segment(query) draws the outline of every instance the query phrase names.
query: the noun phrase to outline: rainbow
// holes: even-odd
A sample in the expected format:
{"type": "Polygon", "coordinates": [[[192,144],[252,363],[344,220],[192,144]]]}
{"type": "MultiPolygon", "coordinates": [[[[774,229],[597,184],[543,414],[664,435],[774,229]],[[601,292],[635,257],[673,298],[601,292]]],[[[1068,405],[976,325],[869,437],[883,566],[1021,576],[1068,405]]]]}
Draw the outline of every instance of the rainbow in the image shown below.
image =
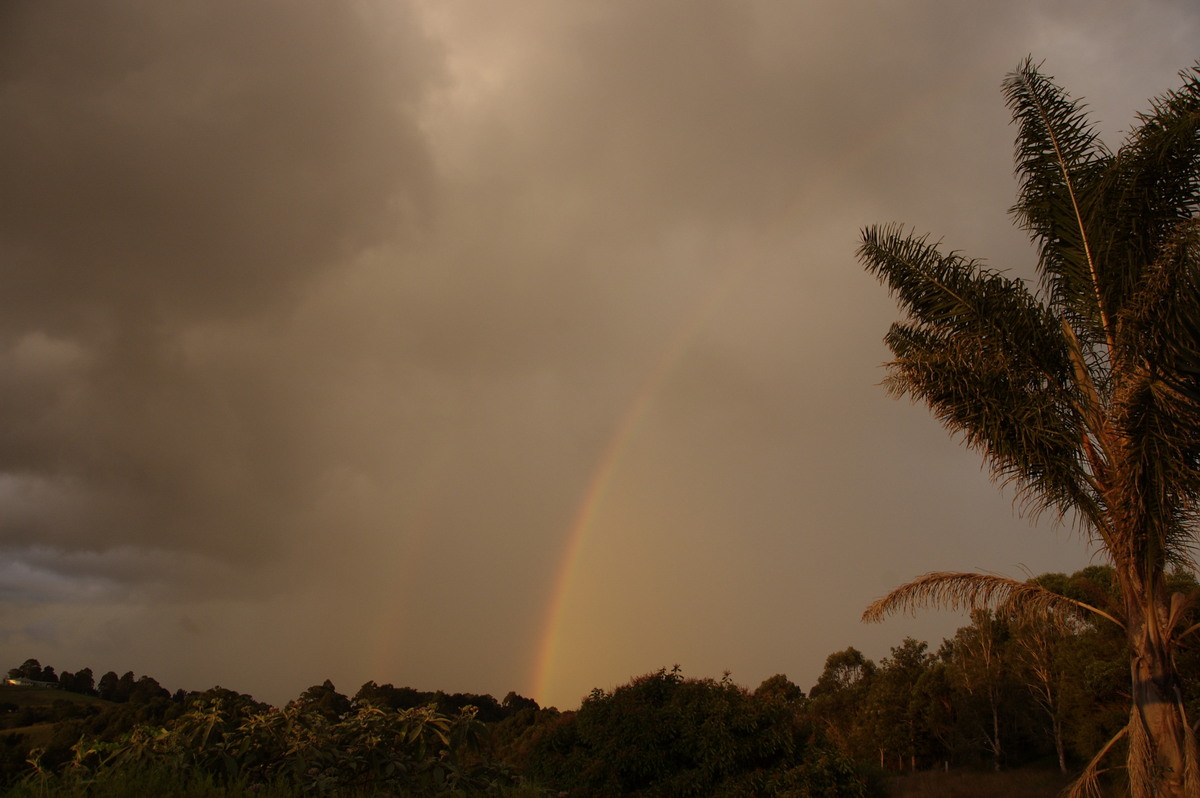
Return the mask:
{"type": "MultiPolygon", "coordinates": [[[[694,336],[712,312],[746,274],[754,268],[752,264],[732,265],[715,278],[715,285],[707,291],[666,346],[617,421],[591,475],[570,525],[542,627],[532,677],[532,695],[539,701],[545,701],[561,652],[559,647],[565,608],[584,542],[596,516],[606,497],[609,484],[640,423],[669,374],[686,352],[694,336]]],[[[822,171],[767,227],[769,231],[793,221],[803,209],[822,197],[825,189],[857,163],[880,148],[912,122],[952,96],[970,80],[971,69],[960,69],[956,76],[941,81],[908,106],[856,140],[853,146],[831,161],[822,171]]]]}
{"type": "Polygon", "coordinates": [[[540,700],[545,700],[558,653],[557,643],[570,586],[587,532],[607,493],[607,488],[625,450],[671,369],[680,359],[703,322],[732,288],[738,275],[737,270],[727,269],[672,337],[618,420],[593,472],[569,529],[567,540],[554,584],[536,656],[532,693],[540,700]]]}

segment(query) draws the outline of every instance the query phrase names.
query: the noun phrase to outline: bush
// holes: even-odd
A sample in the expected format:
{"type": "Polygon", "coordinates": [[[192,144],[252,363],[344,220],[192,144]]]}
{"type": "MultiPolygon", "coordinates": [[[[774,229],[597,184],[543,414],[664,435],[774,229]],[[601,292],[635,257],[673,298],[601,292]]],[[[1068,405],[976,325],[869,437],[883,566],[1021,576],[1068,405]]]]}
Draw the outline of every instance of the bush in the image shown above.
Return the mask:
{"type": "Polygon", "coordinates": [[[610,693],[596,689],[575,713],[564,713],[558,721],[547,725],[536,743],[531,776],[552,787],[596,796],[639,795],[669,796],[758,794],[869,796],[883,794],[877,782],[828,744],[802,719],[803,695],[778,683],[754,695],[727,679],[684,679],[677,668],[644,675],[610,693]]]}

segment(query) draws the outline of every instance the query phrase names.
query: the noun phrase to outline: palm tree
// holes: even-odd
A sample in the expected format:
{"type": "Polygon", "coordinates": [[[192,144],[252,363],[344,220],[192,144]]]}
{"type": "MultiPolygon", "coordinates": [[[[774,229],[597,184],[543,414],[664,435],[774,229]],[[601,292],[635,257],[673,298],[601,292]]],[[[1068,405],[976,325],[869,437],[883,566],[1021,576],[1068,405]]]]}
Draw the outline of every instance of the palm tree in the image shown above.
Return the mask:
{"type": "Polygon", "coordinates": [[[962,608],[1005,607],[1007,612],[1092,612],[1123,627],[1128,643],[1131,680],[1130,723],[1088,764],[1072,793],[1094,795],[1101,761],[1124,736],[1129,780],[1135,798],[1200,795],[1200,765],[1192,727],[1184,711],[1174,653],[1186,630],[1180,620],[1199,597],[1169,593],[1165,577],[1173,566],[1196,567],[1192,557],[1200,511],[1200,167],[1200,62],[1180,74],[1184,85],[1155,99],[1116,152],[1104,146],[1079,104],[1027,59],[1002,84],[1018,130],[1015,155],[1020,190],[1012,214],[1038,247],[1038,285],[1028,285],[891,224],[864,230],[858,259],[889,288],[906,314],[884,338],[893,353],[884,386],[894,395],[921,399],[950,431],[983,454],[994,480],[1015,486],[1022,510],[1035,515],[1046,510],[1081,527],[1116,571],[1120,601],[1094,607],[1033,584],[988,574],[931,573],[897,589],[867,608],[866,621],[930,604],[962,608]]]}

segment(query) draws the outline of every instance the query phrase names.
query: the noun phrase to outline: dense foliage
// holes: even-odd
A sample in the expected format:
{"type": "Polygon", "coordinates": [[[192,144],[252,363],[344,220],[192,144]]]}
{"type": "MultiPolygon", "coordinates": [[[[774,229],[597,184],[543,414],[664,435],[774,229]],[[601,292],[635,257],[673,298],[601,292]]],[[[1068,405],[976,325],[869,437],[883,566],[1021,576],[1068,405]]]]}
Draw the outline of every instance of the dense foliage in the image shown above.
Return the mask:
{"type": "Polygon", "coordinates": [[[728,680],[684,679],[677,668],[648,674],[610,692],[595,689],[576,713],[568,713],[539,738],[533,762],[533,774],[545,782],[595,796],[647,795],[664,796],[720,795],[826,795],[863,796],[880,794],[877,786],[852,761],[833,746],[826,744],[806,720],[802,691],[781,676],[773,677],[752,693],[728,680]]]}
{"type": "MultiPolygon", "coordinates": [[[[892,649],[891,655],[877,664],[852,648],[830,655],[808,701],[808,713],[845,752],[863,761],[873,760],[891,770],[915,770],[948,767],[1009,768],[1037,762],[1053,763],[1063,772],[1078,772],[1128,720],[1129,688],[1126,643],[1119,629],[1091,615],[1059,619],[1006,616],[986,609],[973,612],[970,621],[932,652],[924,642],[908,639],[892,649]]],[[[1047,574],[1030,581],[1051,590],[1105,607],[1118,599],[1111,567],[1093,566],[1071,575],[1047,574]]],[[[1178,656],[1184,704],[1191,715],[1200,711],[1200,646],[1181,647],[1178,656]]],[[[1184,595],[1197,594],[1198,584],[1192,575],[1175,571],[1168,580],[1172,590],[1184,595]]],[[[1186,623],[1197,621],[1194,608],[1187,613],[1186,623]]]]}

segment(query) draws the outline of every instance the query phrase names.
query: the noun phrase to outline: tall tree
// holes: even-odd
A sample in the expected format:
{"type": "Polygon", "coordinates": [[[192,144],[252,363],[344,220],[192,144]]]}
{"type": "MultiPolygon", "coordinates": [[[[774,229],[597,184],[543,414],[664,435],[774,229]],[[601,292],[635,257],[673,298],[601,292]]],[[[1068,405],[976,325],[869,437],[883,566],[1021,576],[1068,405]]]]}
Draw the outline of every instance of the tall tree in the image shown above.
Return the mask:
{"type": "Polygon", "coordinates": [[[945,658],[951,667],[949,673],[953,684],[980,706],[976,727],[992,761],[993,770],[999,771],[1004,758],[1004,750],[1001,719],[1003,699],[1008,686],[1006,647],[1009,631],[1003,619],[986,609],[977,609],[971,612],[971,625],[960,628],[952,639],[947,640],[944,649],[945,658]]]}
{"type": "Polygon", "coordinates": [[[1074,630],[1045,617],[1027,617],[1019,618],[1012,637],[1012,647],[1020,677],[1038,707],[1046,717],[1060,772],[1068,773],[1064,727],[1067,715],[1064,697],[1064,684],[1072,674],[1068,667],[1070,663],[1064,653],[1067,641],[1074,630]]]}
{"type": "Polygon", "coordinates": [[[332,682],[327,679],[320,685],[312,685],[290,704],[300,707],[302,711],[319,713],[331,722],[337,722],[349,714],[352,709],[350,699],[338,692],[332,682]]]}
{"type": "MultiPolygon", "coordinates": [[[[1028,59],[1004,81],[1005,96],[1018,130],[1015,155],[1020,191],[1012,213],[1037,246],[1039,283],[1035,289],[894,225],[866,228],[858,257],[896,296],[907,317],[892,326],[885,340],[894,354],[886,384],[891,393],[923,400],[950,431],[983,454],[997,481],[1014,484],[1027,512],[1051,511],[1082,526],[1114,569],[1120,597],[1115,607],[1098,607],[1022,581],[980,573],[932,573],[899,588],[867,609],[867,620],[933,603],[961,607],[1010,606],[1009,611],[1077,610],[1096,613],[1123,628],[1128,647],[1131,684],[1126,763],[1132,792],[1135,797],[1200,795],[1197,748],[1181,695],[1174,653],[1181,638],[1197,629],[1181,622],[1197,596],[1171,593],[1166,572],[1173,563],[1191,567],[1200,495],[1200,148],[1200,64],[1182,73],[1183,87],[1155,98],[1117,151],[1105,147],[1079,104],[1028,59]]],[[[1089,794],[1109,743],[1076,783],[1076,794],[1089,794]]]]}
{"type": "Polygon", "coordinates": [[[95,689],[94,676],[89,666],[74,673],[71,690],[74,692],[87,695],[95,695],[95,689]]]}
{"type": "Polygon", "coordinates": [[[33,680],[40,680],[43,668],[37,659],[30,658],[26,660],[19,666],[8,671],[9,678],[23,678],[33,680]]]}
{"type": "Polygon", "coordinates": [[[810,691],[809,714],[826,735],[845,752],[864,761],[870,761],[872,754],[879,753],[882,768],[886,752],[879,749],[869,732],[865,709],[877,668],[876,664],[857,649],[850,647],[842,651],[831,654],[826,659],[824,670],[810,691]]]}
{"type": "Polygon", "coordinates": [[[925,727],[924,696],[917,691],[918,684],[933,660],[925,642],[908,637],[898,646],[892,648],[890,657],[883,659],[871,680],[864,703],[868,732],[879,747],[881,767],[889,767],[894,763],[897,770],[916,770],[918,758],[929,761],[931,736],[925,727]]]}

